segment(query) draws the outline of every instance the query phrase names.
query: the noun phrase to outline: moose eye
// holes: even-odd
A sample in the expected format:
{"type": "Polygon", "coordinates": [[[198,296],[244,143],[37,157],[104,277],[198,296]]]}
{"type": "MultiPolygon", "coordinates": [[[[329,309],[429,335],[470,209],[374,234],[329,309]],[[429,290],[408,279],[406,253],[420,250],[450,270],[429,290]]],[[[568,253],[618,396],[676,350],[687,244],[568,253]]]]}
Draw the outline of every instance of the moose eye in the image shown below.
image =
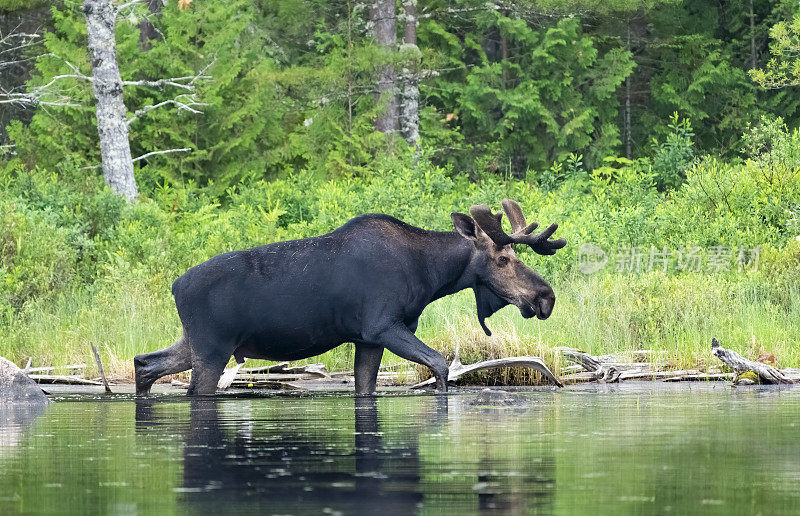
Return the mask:
{"type": "Polygon", "coordinates": [[[499,266],[502,267],[506,266],[509,262],[509,258],[505,256],[500,256],[497,261],[499,266]]]}

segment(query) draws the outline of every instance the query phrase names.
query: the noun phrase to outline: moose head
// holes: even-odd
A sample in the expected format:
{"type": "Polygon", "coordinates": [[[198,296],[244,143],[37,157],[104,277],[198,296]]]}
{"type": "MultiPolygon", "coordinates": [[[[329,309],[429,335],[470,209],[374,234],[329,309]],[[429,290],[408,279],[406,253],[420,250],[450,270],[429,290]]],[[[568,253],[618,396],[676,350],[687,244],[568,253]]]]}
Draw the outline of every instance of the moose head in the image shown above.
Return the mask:
{"type": "Polygon", "coordinates": [[[502,213],[493,214],[488,205],[477,205],[470,208],[471,217],[461,213],[452,213],[451,217],[456,230],[461,236],[471,241],[474,247],[468,268],[474,279],[472,287],[475,293],[479,322],[487,335],[492,335],[485,323],[485,319],[507,304],[512,304],[518,307],[523,317],[528,318],[535,316],[543,320],[551,315],[555,301],[555,295],[550,285],[538,274],[523,263],[514,252],[513,244],[529,245],[539,255],[552,255],[567,244],[565,239],[549,240],[558,227],[555,223],[540,233],[532,233],[539,225],[535,222],[527,224],[519,204],[509,199],[504,199],[501,204],[512,226],[512,233],[507,235],[502,226],[502,213]]]}

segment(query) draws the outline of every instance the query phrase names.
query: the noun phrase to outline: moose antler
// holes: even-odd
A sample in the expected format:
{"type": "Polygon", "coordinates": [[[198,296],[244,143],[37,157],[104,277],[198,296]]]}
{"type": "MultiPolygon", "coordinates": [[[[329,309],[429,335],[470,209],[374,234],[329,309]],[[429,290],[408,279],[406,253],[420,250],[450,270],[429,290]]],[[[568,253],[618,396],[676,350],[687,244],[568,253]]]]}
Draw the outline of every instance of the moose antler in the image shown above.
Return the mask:
{"type": "Polygon", "coordinates": [[[486,205],[478,205],[470,207],[470,213],[478,225],[496,245],[501,246],[512,244],[524,244],[529,246],[537,253],[543,255],[553,255],[559,249],[563,248],[567,241],[563,238],[556,240],[548,240],[558,228],[558,224],[554,223],[542,232],[538,234],[531,234],[539,225],[535,222],[527,225],[520,206],[515,201],[508,199],[503,199],[502,204],[511,224],[513,232],[510,236],[502,228],[502,213],[493,214],[490,207],[486,205]]]}

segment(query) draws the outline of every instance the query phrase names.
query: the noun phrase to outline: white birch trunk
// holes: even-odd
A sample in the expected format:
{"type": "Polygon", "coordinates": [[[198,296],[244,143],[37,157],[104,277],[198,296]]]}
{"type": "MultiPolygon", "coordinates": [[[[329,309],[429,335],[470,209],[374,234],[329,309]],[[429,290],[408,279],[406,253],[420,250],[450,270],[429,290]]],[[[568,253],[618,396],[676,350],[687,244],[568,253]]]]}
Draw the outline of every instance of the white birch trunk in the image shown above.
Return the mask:
{"type": "Polygon", "coordinates": [[[417,37],[416,33],[418,21],[417,8],[417,0],[403,0],[403,10],[404,32],[402,51],[407,57],[404,64],[402,76],[402,88],[400,106],[400,127],[402,135],[411,146],[417,147],[419,140],[419,112],[418,63],[420,53],[417,44],[417,37]]]}
{"type": "Polygon", "coordinates": [[[88,37],[88,46],[91,56],[93,76],[93,90],[97,102],[96,113],[103,171],[106,184],[129,201],[134,200],[138,193],[133,171],[133,166],[130,148],[126,109],[123,100],[123,86],[116,57],[115,28],[115,11],[110,0],[84,0],[84,12],[86,17],[88,37]]]}
{"type": "MultiPolygon", "coordinates": [[[[397,74],[393,64],[388,64],[382,68],[377,84],[377,92],[381,106],[381,113],[375,119],[375,129],[380,132],[389,133],[396,132],[399,128],[399,114],[397,88],[397,74]]],[[[383,47],[389,52],[395,51],[397,43],[397,32],[394,0],[372,0],[369,13],[376,43],[383,47]]]]}

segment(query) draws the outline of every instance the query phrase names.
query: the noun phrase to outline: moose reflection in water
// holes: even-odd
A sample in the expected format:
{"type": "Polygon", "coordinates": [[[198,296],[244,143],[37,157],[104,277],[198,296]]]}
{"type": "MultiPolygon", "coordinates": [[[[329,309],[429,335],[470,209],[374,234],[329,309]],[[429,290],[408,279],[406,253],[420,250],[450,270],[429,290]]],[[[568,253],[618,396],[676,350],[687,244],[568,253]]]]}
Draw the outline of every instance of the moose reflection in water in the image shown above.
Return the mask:
{"type": "MultiPolygon", "coordinates": [[[[395,514],[415,514],[424,507],[470,507],[507,512],[527,512],[532,508],[551,503],[554,482],[552,460],[530,465],[532,474],[513,479],[499,477],[490,460],[479,459],[480,469],[477,475],[454,471],[453,457],[448,457],[447,471],[440,470],[437,454],[446,451],[440,447],[426,447],[428,457],[421,457],[419,436],[447,433],[450,397],[421,397],[421,413],[404,427],[384,422],[378,407],[383,399],[372,397],[340,398],[339,403],[352,405],[330,413],[330,419],[311,419],[308,414],[255,414],[246,400],[227,401],[212,397],[191,399],[188,424],[181,424],[169,410],[175,406],[148,399],[138,399],[136,407],[137,434],[144,436],[185,433],[182,486],[177,489],[182,504],[212,512],[216,510],[262,510],[268,507],[269,512],[292,513],[330,509],[334,511],[395,514]]],[[[455,411],[476,410],[457,401],[455,411]]]]}

